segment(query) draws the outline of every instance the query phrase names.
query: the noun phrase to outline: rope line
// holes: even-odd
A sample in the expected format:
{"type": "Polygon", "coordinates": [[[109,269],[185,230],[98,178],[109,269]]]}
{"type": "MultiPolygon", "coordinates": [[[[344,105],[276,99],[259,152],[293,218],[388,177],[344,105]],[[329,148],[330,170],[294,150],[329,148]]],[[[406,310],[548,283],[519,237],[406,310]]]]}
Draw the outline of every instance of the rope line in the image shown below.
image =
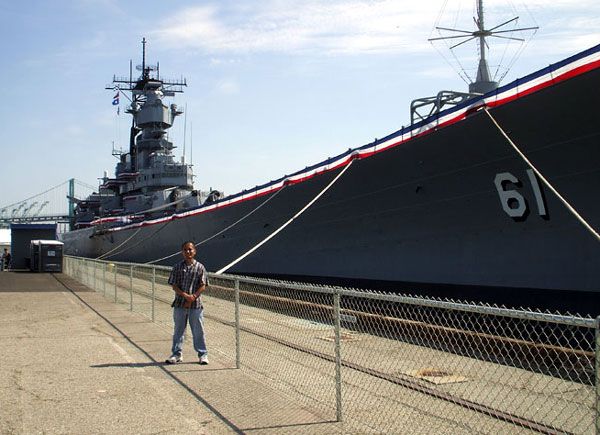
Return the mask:
{"type": "Polygon", "coordinates": [[[520,150],[498,123],[489,111],[487,107],[483,107],[485,112],[505,138],[507,139],[510,144],[520,156],[543,182],[559,199],[565,206],[579,221],[599,242],[600,240],[600,235],[568,202],[567,200],[562,197],[559,193],[528,159],[520,150]]]}
{"type": "MultiPolygon", "coordinates": [[[[196,248],[197,247],[209,241],[223,233],[241,222],[260,209],[272,199],[277,196],[280,192],[284,190],[286,186],[284,185],[283,187],[267,198],[267,199],[254,209],[244,216],[220,231],[213,235],[195,244],[196,248]]],[[[180,250],[174,253],[164,257],[147,262],[144,264],[152,264],[175,256],[180,254],[180,250]]]]}
{"type": "Polygon", "coordinates": [[[133,235],[132,235],[120,244],[114,248],[101,255],[95,258],[97,259],[97,260],[106,258],[110,254],[118,249],[133,238],[136,235],[140,232],[142,228],[141,227],[136,231],[135,231],[133,235]]]}
{"type": "Polygon", "coordinates": [[[216,272],[216,274],[221,274],[242,260],[262,246],[290,224],[323,195],[345,172],[352,164],[354,160],[351,160],[344,168],[324,189],[291,218],[280,227],[252,248],[230,263],[216,272]]]}
{"type": "MultiPolygon", "coordinates": [[[[112,253],[131,240],[135,235],[141,231],[142,227],[138,228],[138,230],[131,236],[123,242],[116,247],[109,251],[96,258],[97,259],[103,259],[109,256],[113,256],[127,251],[128,250],[153,237],[165,227],[171,221],[169,220],[162,226],[150,236],[140,241],[134,245],[126,247],[127,248],[112,254],[112,253]]],[[[186,197],[176,201],[162,205],[162,206],[151,209],[148,209],[140,212],[134,213],[134,216],[166,208],[181,202],[187,199],[189,199],[186,197]]]]}
{"type": "MultiPolygon", "coordinates": [[[[113,251],[110,251],[103,255],[107,255],[109,256],[107,257],[112,257],[118,254],[121,254],[139,245],[144,242],[146,242],[152,238],[166,227],[171,221],[168,221],[164,224],[153,233],[151,235],[139,240],[134,244],[129,246],[127,246],[123,249],[115,253],[109,255],[108,254],[113,251]]],[[[129,240],[134,237],[137,232],[135,234],[131,236],[128,240],[129,240]]],[[[143,228],[139,228],[138,231],[139,231],[143,228]]],[[[105,259],[107,258],[106,256],[105,259]]]]}

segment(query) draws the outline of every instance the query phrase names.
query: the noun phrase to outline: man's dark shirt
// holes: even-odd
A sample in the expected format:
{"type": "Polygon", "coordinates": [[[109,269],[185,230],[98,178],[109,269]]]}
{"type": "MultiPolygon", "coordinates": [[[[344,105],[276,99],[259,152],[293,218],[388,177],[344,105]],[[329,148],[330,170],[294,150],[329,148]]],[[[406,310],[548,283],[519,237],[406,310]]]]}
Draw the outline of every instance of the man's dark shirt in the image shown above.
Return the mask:
{"type": "MultiPolygon", "coordinates": [[[[194,294],[202,284],[208,285],[207,273],[204,266],[195,259],[192,264],[188,266],[184,260],[174,265],[169,277],[168,283],[171,285],[176,285],[183,291],[189,294],[194,294]]],[[[182,308],[186,302],[182,295],[176,294],[175,298],[171,306],[182,308]]],[[[194,301],[189,308],[202,308],[202,302],[200,297],[194,301]]]]}

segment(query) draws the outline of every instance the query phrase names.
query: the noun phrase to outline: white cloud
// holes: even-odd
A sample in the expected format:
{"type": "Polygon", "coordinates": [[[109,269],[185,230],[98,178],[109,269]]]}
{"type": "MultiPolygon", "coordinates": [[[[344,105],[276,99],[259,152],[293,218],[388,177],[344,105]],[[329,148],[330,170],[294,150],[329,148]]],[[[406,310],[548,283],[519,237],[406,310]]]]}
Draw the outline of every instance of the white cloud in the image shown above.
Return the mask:
{"type": "MultiPolygon", "coordinates": [[[[242,2],[216,3],[179,10],[165,20],[163,26],[152,36],[167,46],[199,50],[206,53],[222,55],[233,55],[247,53],[303,53],[323,55],[398,52],[428,52],[430,48],[424,35],[429,35],[442,2],[401,2],[393,0],[305,0],[300,6],[293,0],[269,0],[248,3],[242,2]]],[[[550,8],[545,0],[534,0],[508,8],[506,0],[487,0],[485,6],[488,14],[487,25],[496,25],[519,14],[521,26],[536,25],[536,15],[552,14],[552,28],[546,27],[546,38],[560,40],[560,35],[550,32],[554,25],[560,24],[562,34],[567,35],[573,34],[580,35],[587,29],[597,29],[597,18],[587,18],[586,27],[582,27],[582,15],[596,17],[600,12],[597,0],[555,0],[550,8]]],[[[472,29],[473,0],[447,2],[439,23],[472,29]]],[[[597,33],[586,37],[576,36],[592,42],[597,33]]]]}
{"type": "Polygon", "coordinates": [[[102,10],[109,13],[114,16],[123,16],[126,14],[118,0],[79,0],[73,3],[73,7],[85,12],[89,14],[90,10],[93,14],[97,10],[102,10]]]}
{"type": "Polygon", "coordinates": [[[237,82],[233,80],[229,79],[225,79],[220,81],[217,85],[217,90],[221,93],[227,95],[233,95],[238,93],[239,91],[239,86],[237,82]]]}
{"type": "Polygon", "coordinates": [[[187,46],[211,53],[277,52],[304,52],[328,54],[367,52],[382,52],[411,49],[416,50],[426,46],[418,29],[431,27],[431,8],[418,4],[399,6],[396,0],[355,0],[327,3],[314,0],[305,2],[299,7],[294,1],[264,1],[252,9],[242,7],[225,12],[214,5],[202,6],[178,11],[166,20],[164,26],[156,32],[156,36],[165,44],[172,46],[187,46]]]}
{"type": "Polygon", "coordinates": [[[220,58],[212,57],[208,63],[212,66],[231,65],[239,63],[239,59],[229,58],[220,58]]]}

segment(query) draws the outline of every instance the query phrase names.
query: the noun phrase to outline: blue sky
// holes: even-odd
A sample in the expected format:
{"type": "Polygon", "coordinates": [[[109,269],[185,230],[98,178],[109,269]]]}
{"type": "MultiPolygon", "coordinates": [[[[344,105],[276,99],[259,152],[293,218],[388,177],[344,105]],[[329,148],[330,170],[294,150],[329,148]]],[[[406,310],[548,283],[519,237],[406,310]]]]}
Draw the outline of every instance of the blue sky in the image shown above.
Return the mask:
{"type": "MultiPolygon", "coordinates": [[[[171,102],[187,108],[186,160],[193,159],[197,189],[217,188],[231,194],[261,184],[393,132],[410,122],[409,105],[414,98],[431,96],[443,89],[466,90],[467,86],[445,59],[454,60],[443,44],[430,45],[434,25],[472,29],[473,0],[308,0],[164,1],[70,0],[8,2],[0,1],[2,65],[0,69],[3,99],[0,115],[4,122],[0,146],[2,183],[0,207],[31,196],[72,177],[93,185],[106,169],[112,175],[116,161],[111,154],[112,143],[127,148],[129,120],[122,105],[120,117],[116,115],[111,91],[103,89],[116,76],[128,76],[130,59],[141,64],[141,38],[146,37],[148,62],[159,62],[163,78],[186,78],[189,86],[171,102]]],[[[490,61],[493,73],[500,57],[510,62],[511,50],[524,50],[502,83],[509,81],[600,43],[600,3],[596,0],[536,0],[528,1],[486,0],[486,21],[491,27],[519,15],[519,26],[541,26],[527,45],[491,45],[490,61]]],[[[466,43],[457,54],[469,73],[475,65],[476,45],[466,43]]],[[[180,117],[169,135],[182,154],[184,116],[180,117]]]]}

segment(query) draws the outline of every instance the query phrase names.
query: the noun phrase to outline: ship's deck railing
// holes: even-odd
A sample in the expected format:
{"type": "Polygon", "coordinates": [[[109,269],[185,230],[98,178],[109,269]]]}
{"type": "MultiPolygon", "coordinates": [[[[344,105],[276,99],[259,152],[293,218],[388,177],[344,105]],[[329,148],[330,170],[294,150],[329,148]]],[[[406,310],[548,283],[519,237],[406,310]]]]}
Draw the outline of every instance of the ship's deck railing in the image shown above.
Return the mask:
{"type": "MultiPolygon", "coordinates": [[[[600,319],[545,312],[522,310],[400,295],[235,276],[209,274],[210,284],[203,297],[210,351],[232,360],[238,369],[249,370],[268,384],[337,421],[343,421],[345,433],[414,433],[406,425],[423,415],[440,423],[430,433],[530,433],[599,433],[599,387],[597,381],[600,368],[600,319]]],[[[170,267],[102,261],[66,256],[64,272],[111,299],[170,327],[173,292],[168,283],[170,267]]]]}

